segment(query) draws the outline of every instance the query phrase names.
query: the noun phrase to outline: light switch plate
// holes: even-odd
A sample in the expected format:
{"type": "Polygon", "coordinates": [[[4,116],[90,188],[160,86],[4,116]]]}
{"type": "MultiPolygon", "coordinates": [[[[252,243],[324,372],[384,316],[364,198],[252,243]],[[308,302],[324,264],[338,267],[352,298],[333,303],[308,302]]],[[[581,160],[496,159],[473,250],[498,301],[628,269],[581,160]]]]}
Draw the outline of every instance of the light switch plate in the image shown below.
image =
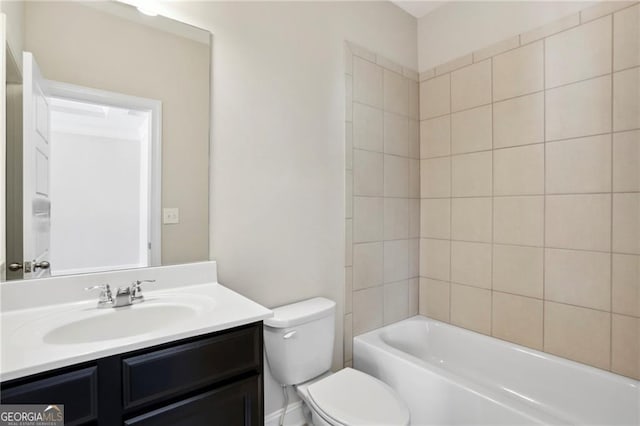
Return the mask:
{"type": "Polygon", "coordinates": [[[163,224],[178,224],[179,222],[179,208],[163,208],[163,224]]]}

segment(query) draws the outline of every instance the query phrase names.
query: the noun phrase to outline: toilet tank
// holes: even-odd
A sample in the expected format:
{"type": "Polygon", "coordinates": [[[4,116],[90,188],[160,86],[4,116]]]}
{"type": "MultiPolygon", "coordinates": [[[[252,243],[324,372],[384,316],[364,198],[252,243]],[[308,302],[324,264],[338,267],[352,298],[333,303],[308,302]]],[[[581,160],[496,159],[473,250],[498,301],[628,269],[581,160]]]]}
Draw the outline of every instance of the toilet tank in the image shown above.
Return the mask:
{"type": "Polygon", "coordinates": [[[302,383],[329,371],[332,361],[335,328],[335,302],[325,298],[319,297],[284,306],[273,309],[274,317],[264,320],[264,343],[268,362],[272,375],[277,382],[284,385],[292,385],[302,383]]]}

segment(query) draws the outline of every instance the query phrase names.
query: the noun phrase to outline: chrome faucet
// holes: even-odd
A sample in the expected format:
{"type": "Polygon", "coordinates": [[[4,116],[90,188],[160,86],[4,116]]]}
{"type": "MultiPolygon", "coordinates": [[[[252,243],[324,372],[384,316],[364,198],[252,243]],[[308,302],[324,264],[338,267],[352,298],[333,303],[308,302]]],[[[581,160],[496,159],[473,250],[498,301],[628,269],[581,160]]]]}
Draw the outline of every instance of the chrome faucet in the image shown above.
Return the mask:
{"type": "Polygon", "coordinates": [[[133,304],[142,302],[144,299],[142,292],[141,284],[155,282],[155,280],[136,280],[128,287],[118,288],[114,298],[109,284],[99,285],[86,288],[84,289],[88,291],[97,289],[101,290],[97,307],[100,308],[106,308],[110,307],[114,308],[132,305],[133,304]]]}
{"type": "Polygon", "coordinates": [[[109,284],[102,285],[98,285],[85,288],[85,291],[97,290],[101,290],[100,293],[97,307],[102,308],[111,307],[113,304],[113,299],[111,289],[109,284]]]}

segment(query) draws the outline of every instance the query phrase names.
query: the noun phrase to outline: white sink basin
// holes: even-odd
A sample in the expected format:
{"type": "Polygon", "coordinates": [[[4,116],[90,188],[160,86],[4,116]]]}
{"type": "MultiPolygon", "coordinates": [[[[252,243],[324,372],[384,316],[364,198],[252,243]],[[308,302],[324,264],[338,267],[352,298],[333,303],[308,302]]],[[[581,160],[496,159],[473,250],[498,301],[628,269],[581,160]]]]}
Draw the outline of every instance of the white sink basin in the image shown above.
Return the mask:
{"type": "Polygon", "coordinates": [[[198,315],[198,311],[190,306],[165,304],[150,304],[145,306],[144,303],[127,307],[102,309],[99,313],[93,316],[64,324],[49,331],[43,337],[44,342],[50,344],[76,344],[123,338],[151,332],[171,324],[172,325],[198,315]]]}
{"type": "Polygon", "coordinates": [[[211,298],[187,294],[165,293],[146,298],[143,302],[121,308],[97,308],[94,302],[78,305],[47,315],[26,323],[14,330],[13,337],[20,339],[26,335],[31,336],[47,345],[71,345],[88,344],[127,339],[143,335],[152,335],[181,327],[183,323],[201,318],[206,313],[211,313],[218,304],[211,298]]]}

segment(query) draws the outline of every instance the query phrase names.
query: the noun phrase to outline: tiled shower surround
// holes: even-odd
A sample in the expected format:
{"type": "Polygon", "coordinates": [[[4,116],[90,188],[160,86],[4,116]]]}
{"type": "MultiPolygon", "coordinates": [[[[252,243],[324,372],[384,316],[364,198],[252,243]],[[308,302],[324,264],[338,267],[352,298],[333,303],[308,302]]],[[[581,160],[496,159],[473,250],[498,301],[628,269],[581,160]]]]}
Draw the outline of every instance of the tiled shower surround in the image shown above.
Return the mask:
{"type": "Polygon", "coordinates": [[[347,81],[346,166],[347,219],[345,364],[351,364],[351,337],[416,313],[418,298],[420,314],[630,377],[640,377],[640,3],[604,3],[421,73],[417,108],[415,74],[354,46],[347,50],[347,81]],[[419,290],[415,283],[419,265],[419,290]]]}
{"type": "Polygon", "coordinates": [[[346,221],[347,243],[346,251],[345,362],[349,366],[352,356],[352,336],[356,335],[417,314],[418,310],[420,174],[419,169],[419,93],[417,72],[403,68],[381,57],[349,43],[345,48],[347,101],[346,134],[346,221]]]}
{"type": "Polygon", "coordinates": [[[420,313],[452,324],[628,376],[640,378],[640,66],[639,4],[603,4],[502,42],[421,74],[420,92],[421,180],[420,274],[420,313]]]}

